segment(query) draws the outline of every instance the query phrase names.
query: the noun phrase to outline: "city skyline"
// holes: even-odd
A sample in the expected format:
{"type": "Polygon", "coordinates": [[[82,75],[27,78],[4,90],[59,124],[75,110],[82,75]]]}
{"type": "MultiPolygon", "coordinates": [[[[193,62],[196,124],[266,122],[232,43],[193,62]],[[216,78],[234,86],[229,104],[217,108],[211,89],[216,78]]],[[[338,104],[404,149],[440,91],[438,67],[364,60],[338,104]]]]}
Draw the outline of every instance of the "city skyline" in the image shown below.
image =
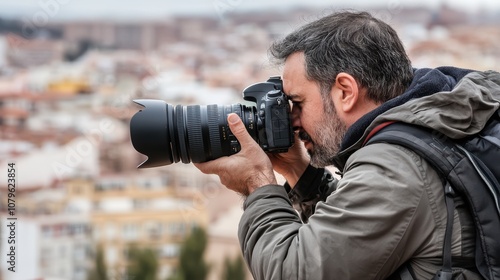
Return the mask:
{"type": "MultiPolygon", "coordinates": [[[[326,8],[321,0],[310,0],[299,8],[297,0],[277,0],[267,3],[262,0],[186,0],[179,5],[160,0],[127,1],[105,0],[98,4],[96,0],[79,1],[69,0],[4,0],[0,14],[0,164],[6,168],[0,175],[0,181],[7,182],[14,175],[15,187],[0,188],[0,197],[15,193],[15,203],[3,198],[0,202],[0,219],[4,222],[15,214],[17,232],[3,225],[1,236],[15,237],[20,246],[14,250],[18,271],[14,274],[9,269],[13,264],[3,261],[0,265],[0,278],[12,280],[39,279],[91,279],[96,266],[104,266],[111,279],[129,278],[128,269],[136,263],[130,256],[131,244],[153,249],[157,255],[157,280],[175,275],[184,240],[196,225],[205,228],[207,236],[206,253],[200,253],[212,268],[207,280],[223,279],[227,260],[242,256],[237,236],[239,220],[243,212],[240,195],[222,186],[217,176],[203,174],[191,164],[177,164],[149,169],[136,169],[146,156],[135,150],[130,138],[130,118],[142,108],[133,99],[159,99],[173,105],[236,104],[242,102],[242,90],[250,85],[280,74],[282,70],[271,63],[266,55],[270,42],[283,36],[300,24],[337,9],[346,9],[339,1],[330,1],[335,7],[326,8]],[[192,14],[176,15],[194,8],[205,17],[192,14]],[[4,15],[18,13],[11,19],[4,15]]],[[[399,5],[403,0],[370,1],[380,6],[363,6],[356,10],[368,10],[396,28],[414,68],[424,68],[451,65],[462,68],[482,70],[500,69],[500,12],[491,8],[482,12],[457,10],[455,4],[440,8],[438,1],[420,9],[399,5]]],[[[13,250],[3,237],[0,253],[5,256],[13,250]]],[[[352,5],[365,5],[368,0],[352,0],[352,5]]],[[[286,180],[277,174],[278,183],[283,184],[286,180]]]]}
{"type": "Polygon", "coordinates": [[[437,7],[442,4],[446,4],[454,8],[461,9],[471,12],[476,12],[480,10],[491,12],[500,11],[500,2],[495,0],[466,1],[462,0],[457,1],[445,0],[438,1],[426,0],[420,0],[418,4],[405,2],[401,0],[353,0],[348,2],[340,1],[309,0],[306,5],[298,0],[277,0],[273,1],[257,0],[253,1],[245,0],[213,0],[209,1],[195,0],[186,0],[182,2],[170,3],[160,0],[146,0],[142,1],[130,0],[126,1],[114,0],[101,1],[95,0],[89,0],[84,2],[71,0],[47,0],[33,1],[23,0],[25,1],[7,2],[2,3],[2,8],[0,12],[0,17],[14,19],[36,19],[40,21],[49,20],[67,20],[101,18],[122,20],[126,19],[137,20],[156,19],[175,14],[195,15],[200,14],[217,17],[229,12],[240,12],[275,9],[281,11],[295,7],[318,8],[344,8],[365,9],[375,7],[391,10],[396,10],[402,7],[412,6],[437,7]]]}

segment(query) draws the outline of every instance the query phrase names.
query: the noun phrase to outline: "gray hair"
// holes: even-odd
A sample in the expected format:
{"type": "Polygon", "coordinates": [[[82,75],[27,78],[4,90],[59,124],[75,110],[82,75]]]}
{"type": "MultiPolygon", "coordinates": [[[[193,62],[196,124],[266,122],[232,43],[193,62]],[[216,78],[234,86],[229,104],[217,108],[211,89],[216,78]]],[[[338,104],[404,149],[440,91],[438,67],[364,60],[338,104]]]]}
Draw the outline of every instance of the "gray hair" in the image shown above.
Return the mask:
{"type": "Polygon", "coordinates": [[[368,12],[338,12],[326,16],[305,25],[280,40],[273,43],[269,50],[270,57],[276,59],[279,64],[283,64],[289,55],[296,52],[304,52],[306,73],[308,79],[316,81],[320,88],[324,99],[330,91],[335,82],[337,74],[341,72],[345,72],[353,76],[362,87],[367,89],[367,97],[378,103],[382,103],[402,94],[412,81],[413,73],[411,63],[398,36],[394,29],[384,22],[373,17],[368,12]]]}

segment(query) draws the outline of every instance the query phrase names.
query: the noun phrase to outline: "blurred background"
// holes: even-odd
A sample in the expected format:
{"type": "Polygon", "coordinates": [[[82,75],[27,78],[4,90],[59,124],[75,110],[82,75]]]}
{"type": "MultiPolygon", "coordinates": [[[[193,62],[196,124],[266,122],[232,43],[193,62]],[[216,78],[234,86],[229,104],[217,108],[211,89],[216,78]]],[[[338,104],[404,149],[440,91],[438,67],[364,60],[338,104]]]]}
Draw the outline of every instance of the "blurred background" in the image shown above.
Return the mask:
{"type": "Polygon", "coordinates": [[[483,70],[500,68],[500,3],[496,0],[414,1],[410,4],[401,0],[351,1],[245,0],[186,0],[178,2],[161,0],[85,0],[1,1],[0,16],[0,208],[1,237],[0,274],[1,280],[124,279],[134,280],[173,279],[252,279],[242,261],[237,238],[237,227],[241,212],[242,198],[221,186],[217,177],[202,174],[191,165],[180,163],[152,169],[135,169],[145,158],[133,149],[129,136],[129,119],[140,108],[131,101],[138,98],[156,98],[174,104],[231,104],[241,102],[241,92],[247,85],[266,80],[268,76],[281,74],[267,62],[267,49],[272,41],[283,36],[298,26],[339,9],[367,10],[394,27],[402,39],[415,67],[433,67],[447,65],[483,70]],[[15,163],[15,205],[9,205],[7,184],[9,163],[15,163]],[[9,239],[15,238],[15,263],[9,263],[11,253],[9,239]],[[11,217],[17,218],[14,232],[8,227],[11,217]]]}

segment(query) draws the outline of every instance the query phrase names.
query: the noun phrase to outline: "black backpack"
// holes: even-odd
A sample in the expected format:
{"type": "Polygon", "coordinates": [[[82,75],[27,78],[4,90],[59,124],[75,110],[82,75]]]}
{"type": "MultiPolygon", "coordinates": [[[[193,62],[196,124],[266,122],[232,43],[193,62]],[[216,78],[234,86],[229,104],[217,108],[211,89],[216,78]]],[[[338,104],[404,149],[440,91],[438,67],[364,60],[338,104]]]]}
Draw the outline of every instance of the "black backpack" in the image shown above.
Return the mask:
{"type": "MultiPolygon", "coordinates": [[[[474,221],[476,232],[476,247],[475,252],[476,268],[484,279],[500,279],[500,154],[500,109],[491,117],[486,126],[480,133],[460,140],[453,140],[436,131],[414,125],[396,122],[384,127],[368,140],[366,144],[378,143],[382,142],[400,145],[414,151],[431,164],[443,180],[445,199],[448,214],[443,251],[443,266],[436,274],[434,279],[452,279],[451,237],[453,222],[454,196],[459,195],[465,201],[474,221]]],[[[400,278],[409,278],[406,270],[406,276],[400,278]]]]}

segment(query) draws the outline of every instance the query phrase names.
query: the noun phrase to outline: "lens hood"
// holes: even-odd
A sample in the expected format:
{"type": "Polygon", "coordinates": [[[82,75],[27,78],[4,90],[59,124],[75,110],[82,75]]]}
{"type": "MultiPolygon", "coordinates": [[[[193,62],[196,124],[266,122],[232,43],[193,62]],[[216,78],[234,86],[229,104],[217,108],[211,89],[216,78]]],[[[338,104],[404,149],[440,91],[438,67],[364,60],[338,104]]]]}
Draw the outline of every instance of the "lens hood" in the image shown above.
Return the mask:
{"type": "Polygon", "coordinates": [[[170,137],[168,129],[169,128],[168,111],[173,112],[172,106],[161,100],[154,100],[142,99],[133,101],[144,108],[135,114],[130,121],[130,134],[132,143],[135,149],[149,158],[138,166],[140,168],[146,168],[172,164],[174,160],[172,153],[170,137]]]}

